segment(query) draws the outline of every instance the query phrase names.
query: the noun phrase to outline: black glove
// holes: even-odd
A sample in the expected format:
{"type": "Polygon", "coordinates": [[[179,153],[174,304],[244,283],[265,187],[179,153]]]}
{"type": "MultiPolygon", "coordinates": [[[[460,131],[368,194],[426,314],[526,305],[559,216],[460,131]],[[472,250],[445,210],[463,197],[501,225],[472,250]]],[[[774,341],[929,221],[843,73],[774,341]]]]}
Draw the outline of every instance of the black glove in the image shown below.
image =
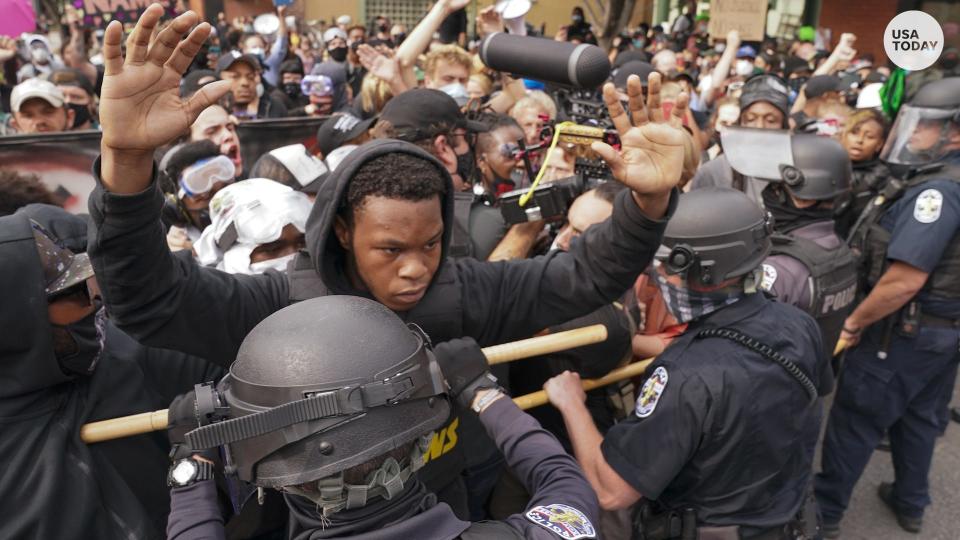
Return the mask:
{"type": "Polygon", "coordinates": [[[168,408],[168,424],[167,431],[171,446],[171,459],[187,458],[195,452],[184,442],[186,433],[199,427],[196,410],[196,395],[193,390],[175,397],[168,408]]]}
{"type": "Polygon", "coordinates": [[[452,340],[436,345],[433,350],[442,373],[450,389],[450,393],[464,408],[470,408],[478,390],[500,388],[495,377],[490,373],[488,363],[481,349],[471,337],[452,340]]]}

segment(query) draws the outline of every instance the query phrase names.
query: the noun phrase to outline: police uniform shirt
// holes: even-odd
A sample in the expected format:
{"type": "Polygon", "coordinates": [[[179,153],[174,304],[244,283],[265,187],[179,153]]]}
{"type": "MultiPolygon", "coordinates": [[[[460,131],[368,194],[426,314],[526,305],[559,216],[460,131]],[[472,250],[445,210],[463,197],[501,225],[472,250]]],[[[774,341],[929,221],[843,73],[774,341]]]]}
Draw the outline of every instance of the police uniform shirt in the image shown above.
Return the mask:
{"type": "Polygon", "coordinates": [[[823,355],[819,329],[813,319],[796,308],[772,301],[761,294],[753,294],[694,323],[648,368],[649,377],[641,389],[633,415],[609,430],[601,446],[605,459],[620,476],[645,497],[672,509],[695,508],[699,525],[738,525],[762,529],[787,524],[799,510],[811,477],[813,456],[822,414],[820,403],[812,403],[801,385],[778,364],[734,342],[720,338],[696,339],[696,333],[706,328],[729,327],[768,344],[795,363],[814,382],[830,367],[823,355]]]}
{"type": "MultiPolygon", "coordinates": [[[[892,233],[887,250],[887,258],[893,261],[900,261],[930,274],[936,268],[948,246],[953,242],[960,228],[960,183],[945,179],[935,179],[910,188],[901,199],[893,204],[880,221],[880,225],[892,233]]],[[[956,319],[960,318],[960,301],[931,295],[922,292],[918,295],[922,311],[937,316],[956,319]]]]}

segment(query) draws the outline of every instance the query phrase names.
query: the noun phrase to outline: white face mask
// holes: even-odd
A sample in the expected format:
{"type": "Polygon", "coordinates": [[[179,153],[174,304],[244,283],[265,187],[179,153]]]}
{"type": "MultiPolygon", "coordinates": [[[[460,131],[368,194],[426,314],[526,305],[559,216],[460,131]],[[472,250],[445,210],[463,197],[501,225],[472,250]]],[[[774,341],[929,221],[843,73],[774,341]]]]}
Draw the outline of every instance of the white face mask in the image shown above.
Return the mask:
{"type": "Polygon", "coordinates": [[[257,94],[258,98],[262,97],[265,91],[264,87],[262,83],[258,83],[256,89],[257,94]]]}
{"type": "Polygon", "coordinates": [[[451,97],[461,106],[469,100],[469,95],[465,86],[459,83],[452,83],[439,88],[442,91],[451,97]]]}
{"type": "Polygon", "coordinates": [[[289,263],[294,259],[296,253],[290,253],[292,254],[277,258],[249,264],[249,274],[261,274],[270,269],[276,270],[280,272],[285,272],[289,263]]]}
{"type": "Polygon", "coordinates": [[[754,69],[754,65],[752,61],[746,60],[741,59],[736,61],[735,67],[735,71],[737,75],[743,76],[747,76],[751,74],[754,69]]]}

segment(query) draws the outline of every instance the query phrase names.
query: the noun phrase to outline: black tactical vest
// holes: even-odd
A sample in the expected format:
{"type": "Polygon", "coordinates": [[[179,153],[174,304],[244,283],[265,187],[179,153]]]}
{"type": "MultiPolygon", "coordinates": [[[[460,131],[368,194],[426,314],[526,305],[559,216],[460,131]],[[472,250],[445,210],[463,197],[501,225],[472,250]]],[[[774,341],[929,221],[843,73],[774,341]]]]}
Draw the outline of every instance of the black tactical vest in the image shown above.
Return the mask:
{"type": "MultiPolygon", "coordinates": [[[[960,183],[960,166],[946,166],[922,173],[906,181],[892,179],[878,196],[874,198],[860,216],[848,240],[850,247],[860,258],[861,288],[861,296],[866,296],[890,266],[886,255],[891,233],[880,225],[880,221],[890,207],[905,194],[907,190],[933,180],[946,179],[960,183]]],[[[923,291],[941,297],[953,298],[960,297],[960,233],[953,237],[924,286],[923,291]]]]}
{"type": "MultiPolygon", "coordinates": [[[[410,311],[396,314],[405,322],[417,324],[435,343],[463,337],[462,323],[463,317],[460,282],[452,260],[443,262],[428,291],[417,305],[410,311]]],[[[438,492],[459,477],[466,463],[459,437],[460,420],[455,407],[451,419],[437,430],[426,456],[427,464],[417,473],[421,480],[431,491],[438,492]]],[[[315,269],[308,253],[301,251],[288,267],[289,299],[292,303],[330,294],[329,289],[315,269]]]]}
{"type": "Polygon", "coordinates": [[[809,273],[808,286],[810,293],[810,304],[806,306],[798,306],[813,317],[820,327],[827,358],[831,357],[842,330],[844,321],[855,305],[858,278],[856,257],[851,249],[841,244],[837,249],[826,249],[810,239],[774,234],[772,238],[772,246],[771,255],[786,255],[795,259],[802,263],[809,273]]]}

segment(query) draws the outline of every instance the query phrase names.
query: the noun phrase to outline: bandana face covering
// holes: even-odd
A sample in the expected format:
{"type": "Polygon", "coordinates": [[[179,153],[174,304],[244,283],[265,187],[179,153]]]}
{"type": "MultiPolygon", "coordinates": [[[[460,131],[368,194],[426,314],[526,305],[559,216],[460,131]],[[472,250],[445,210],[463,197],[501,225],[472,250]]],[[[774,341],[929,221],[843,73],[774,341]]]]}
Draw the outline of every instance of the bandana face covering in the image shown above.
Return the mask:
{"type": "MultiPolygon", "coordinates": [[[[684,324],[703,317],[738,301],[744,294],[743,289],[727,287],[714,291],[697,291],[671,284],[658,270],[654,269],[649,273],[656,282],[664,299],[666,308],[679,323],[684,324]]],[[[659,261],[654,264],[659,266],[659,261]]]]}
{"type": "Polygon", "coordinates": [[[54,325],[63,329],[69,334],[76,344],[76,350],[71,354],[58,358],[61,368],[66,373],[83,376],[92,374],[96,367],[104,347],[105,335],[106,313],[104,307],[99,306],[97,310],[91,313],[79,321],[68,325],[54,325]]]}

